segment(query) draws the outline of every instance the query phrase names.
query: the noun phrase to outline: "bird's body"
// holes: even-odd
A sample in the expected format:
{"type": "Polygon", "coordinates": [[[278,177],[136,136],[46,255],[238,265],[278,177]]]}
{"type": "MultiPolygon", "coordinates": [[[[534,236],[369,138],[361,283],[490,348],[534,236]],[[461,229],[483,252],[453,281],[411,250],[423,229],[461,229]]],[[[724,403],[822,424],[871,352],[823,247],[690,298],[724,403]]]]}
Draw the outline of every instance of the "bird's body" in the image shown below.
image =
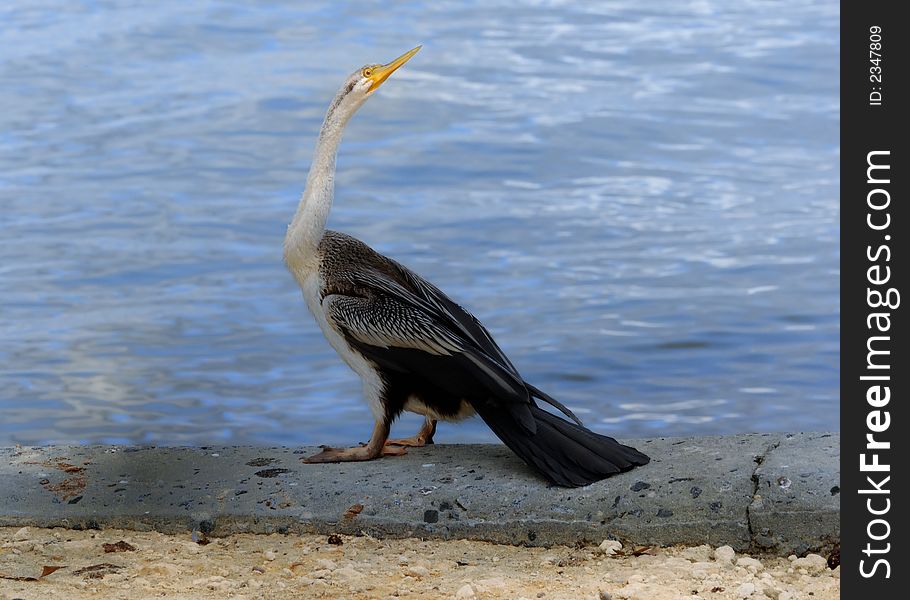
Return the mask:
{"type": "MultiPolygon", "coordinates": [[[[396,417],[405,410],[439,420],[459,420],[474,415],[472,407],[461,399],[424,404],[418,385],[406,392],[403,384],[395,385],[396,370],[379,366],[385,361],[380,355],[380,347],[373,348],[364,334],[352,329],[360,315],[369,315],[375,320],[384,319],[393,329],[396,322],[407,323],[393,311],[406,309],[408,302],[395,302],[384,292],[383,287],[397,286],[404,292],[413,296],[413,303],[427,302],[427,296],[422,291],[431,289],[430,284],[398,263],[380,254],[356,238],[339,232],[326,231],[318,247],[316,268],[293,272],[305,274],[302,281],[298,278],[308,307],[331,345],[351,369],[359,375],[364,385],[364,395],[375,418],[396,417]],[[384,281],[386,285],[376,286],[377,281],[384,281]]],[[[441,347],[428,342],[418,351],[433,353],[442,351],[441,347]]]]}
{"type": "Polygon", "coordinates": [[[478,413],[500,439],[529,464],[554,483],[567,486],[583,485],[648,462],[647,456],[608,437],[588,431],[568,409],[524,380],[481,323],[471,314],[417,274],[348,235],[324,229],[332,200],[336,151],[347,120],[388,75],[416,53],[416,49],[386,66],[368,66],[350,77],[330,107],[320,135],[304,194],[285,241],[285,261],[301,288],[307,304],[332,347],[361,378],[366,399],[377,423],[367,446],[344,449],[328,448],[308,459],[309,463],[375,459],[384,454],[401,454],[405,450],[396,446],[431,444],[437,421],[457,421],[478,413]],[[405,410],[426,416],[424,425],[414,438],[389,443],[390,424],[405,410]],[[553,405],[574,421],[570,422],[538,407],[537,400],[553,405]]]}

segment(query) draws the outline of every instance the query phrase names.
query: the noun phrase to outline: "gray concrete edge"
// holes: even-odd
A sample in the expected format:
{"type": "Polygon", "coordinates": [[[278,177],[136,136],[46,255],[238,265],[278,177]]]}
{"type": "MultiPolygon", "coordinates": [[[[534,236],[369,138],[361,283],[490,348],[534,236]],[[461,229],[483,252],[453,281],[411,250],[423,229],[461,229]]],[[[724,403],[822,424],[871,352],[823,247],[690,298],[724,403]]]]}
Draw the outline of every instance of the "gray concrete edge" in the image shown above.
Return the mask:
{"type": "Polygon", "coordinates": [[[464,539],[533,546],[595,544],[610,537],[632,545],[730,545],[740,551],[777,554],[838,551],[840,543],[839,470],[839,433],[776,433],[707,437],[625,440],[653,457],[650,464],[581,489],[550,488],[504,447],[496,445],[437,445],[409,451],[408,455],[364,463],[308,465],[298,460],[315,449],[232,447],[173,448],[104,446],[0,447],[0,526],[136,529],[176,533],[199,530],[215,536],[236,533],[342,533],[389,537],[464,539]],[[350,507],[363,507],[354,515],[350,507]]]}

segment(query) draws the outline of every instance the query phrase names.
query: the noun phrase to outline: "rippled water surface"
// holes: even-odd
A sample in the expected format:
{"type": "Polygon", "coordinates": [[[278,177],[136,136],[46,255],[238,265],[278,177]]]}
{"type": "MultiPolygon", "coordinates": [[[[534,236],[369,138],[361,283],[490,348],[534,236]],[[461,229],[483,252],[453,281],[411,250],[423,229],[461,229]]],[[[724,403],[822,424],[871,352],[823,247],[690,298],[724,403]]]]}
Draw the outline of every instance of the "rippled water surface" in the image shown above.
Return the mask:
{"type": "MultiPolygon", "coordinates": [[[[332,228],[351,233],[425,275],[484,320],[525,377],[577,410],[594,429],[623,437],[779,430],[837,430],[838,424],[838,59],[838,8],[833,2],[483,2],[437,2],[386,7],[288,2],[4,2],[0,16],[0,443],[315,444],[366,440],[372,424],[357,381],[325,342],[282,263],[281,240],[301,191],[323,112],[346,75],[361,64],[386,61],[421,42],[425,49],[389,81],[352,121],[341,150],[332,228]]],[[[493,440],[481,421],[440,427],[439,441],[493,440]]]]}

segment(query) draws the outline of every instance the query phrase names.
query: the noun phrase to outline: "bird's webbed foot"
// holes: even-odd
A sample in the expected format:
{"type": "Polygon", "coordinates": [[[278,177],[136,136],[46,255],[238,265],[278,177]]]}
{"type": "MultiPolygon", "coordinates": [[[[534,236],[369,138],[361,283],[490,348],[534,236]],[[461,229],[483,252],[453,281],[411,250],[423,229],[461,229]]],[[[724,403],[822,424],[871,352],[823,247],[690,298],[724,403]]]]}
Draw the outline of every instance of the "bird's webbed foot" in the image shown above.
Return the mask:
{"type": "Polygon", "coordinates": [[[398,456],[406,453],[406,449],[384,446],[377,453],[368,445],[351,448],[335,448],[324,446],[321,452],[302,459],[306,463],[328,463],[345,462],[366,461],[375,459],[381,456],[398,456]]]}
{"type": "Polygon", "coordinates": [[[426,445],[434,443],[433,439],[436,429],[437,420],[427,417],[417,434],[411,437],[398,439],[388,440],[385,443],[386,447],[390,446],[422,447],[426,445]]]}
{"type": "Polygon", "coordinates": [[[384,423],[377,423],[370,440],[366,445],[350,448],[334,448],[323,445],[320,453],[301,459],[306,463],[329,463],[363,461],[372,460],[384,456],[399,456],[407,453],[405,448],[390,447],[386,445],[389,432],[389,425],[384,423]]]}

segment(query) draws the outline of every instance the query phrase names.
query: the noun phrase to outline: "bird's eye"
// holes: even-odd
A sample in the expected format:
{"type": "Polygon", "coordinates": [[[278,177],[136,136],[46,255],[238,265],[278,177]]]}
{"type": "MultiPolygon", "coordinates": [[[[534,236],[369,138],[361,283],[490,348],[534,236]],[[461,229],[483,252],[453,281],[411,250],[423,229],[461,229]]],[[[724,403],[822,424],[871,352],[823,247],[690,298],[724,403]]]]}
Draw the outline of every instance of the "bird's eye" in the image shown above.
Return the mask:
{"type": "Polygon", "coordinates": [[[369,78],[373,73],[373,69],[370,67],[366,67],[362,69],[362,76],[366,78],[369,78]]]}

